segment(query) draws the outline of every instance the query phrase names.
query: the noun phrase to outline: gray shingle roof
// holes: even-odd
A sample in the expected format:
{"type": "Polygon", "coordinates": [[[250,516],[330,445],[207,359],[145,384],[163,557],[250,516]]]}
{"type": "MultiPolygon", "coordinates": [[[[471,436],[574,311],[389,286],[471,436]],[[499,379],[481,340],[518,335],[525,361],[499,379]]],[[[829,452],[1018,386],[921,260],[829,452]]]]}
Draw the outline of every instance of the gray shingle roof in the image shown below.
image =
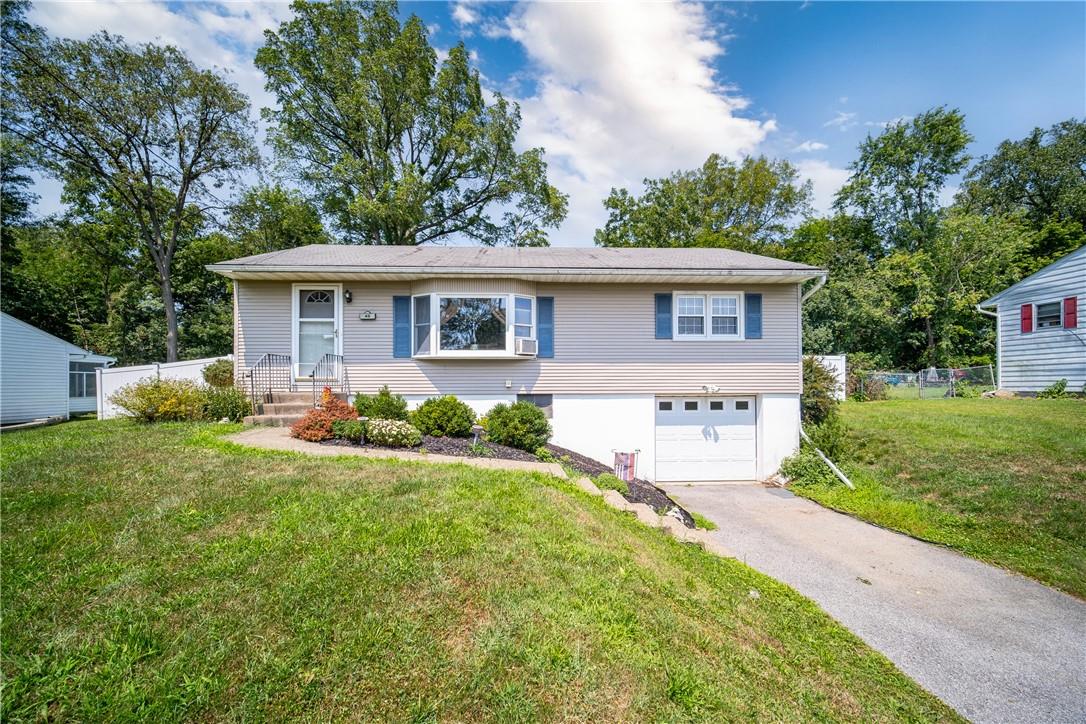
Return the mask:
{"type": "Polygon", "coordinates": [[[357,245],[312,245],[225,261],[208,267],[215,270],[236,269],[327,269],[332,267],[418,269],[541,269],[545,268],[631,270],[710,270],[817,271],[816,267],[728,249],[706,248],[583,248],[561,247],[526,248],[361,246],[357,245]]]}

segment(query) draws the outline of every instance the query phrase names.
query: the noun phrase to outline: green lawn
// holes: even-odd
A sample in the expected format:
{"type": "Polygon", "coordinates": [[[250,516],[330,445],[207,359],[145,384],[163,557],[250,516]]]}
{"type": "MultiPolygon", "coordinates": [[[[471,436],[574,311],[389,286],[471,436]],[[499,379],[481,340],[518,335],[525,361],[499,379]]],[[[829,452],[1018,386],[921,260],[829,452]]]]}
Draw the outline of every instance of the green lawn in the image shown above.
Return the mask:
{"type": "Polygon", "coordinates": [[[843,466],[859,489],[852,492],[840,485],[797,485],[794,490],[823,504],[923,539],[942,543],[970,555],[1022,573],[1081,597],[1086,597],[1086,402],[1079,400],[991,399],[947,399],[941,400],[844,403],[842,413],[856,447],[854,459],[843,466]]]}
{"type": "Polygon", "coordinates": [[[798,594],[742,565],[683,545],[549,476],[445,466],[247,451],[219,440],[211,426],[78,422],[3,435],[2,559],[3,720],[342,719],[412,721],[453,720],[952,720],[955,714],[798,594]]]}

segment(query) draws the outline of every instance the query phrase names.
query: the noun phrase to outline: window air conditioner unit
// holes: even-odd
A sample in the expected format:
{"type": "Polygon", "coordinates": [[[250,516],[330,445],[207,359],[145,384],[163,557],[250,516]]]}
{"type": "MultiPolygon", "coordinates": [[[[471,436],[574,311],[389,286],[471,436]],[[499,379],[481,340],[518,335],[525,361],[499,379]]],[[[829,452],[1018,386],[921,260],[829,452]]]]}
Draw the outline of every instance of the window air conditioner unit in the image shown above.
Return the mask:
{"type": "Polygon", "coordinates": [[[536,339],[526,338],[521,337],[515,339],[515,354],[519,356],[536,356],[537,354],[538,343],[536,339]]]}

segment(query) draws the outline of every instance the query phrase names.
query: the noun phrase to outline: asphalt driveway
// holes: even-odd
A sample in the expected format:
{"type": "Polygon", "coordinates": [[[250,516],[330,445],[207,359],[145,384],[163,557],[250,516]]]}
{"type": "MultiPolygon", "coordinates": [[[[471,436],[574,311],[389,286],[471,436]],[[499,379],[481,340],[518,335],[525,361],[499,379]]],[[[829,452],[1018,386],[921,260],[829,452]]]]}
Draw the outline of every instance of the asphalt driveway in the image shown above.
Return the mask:
{"type": "Polygon", "coordinates": [[[682,505],[713,520],[721,528],[713,535],[750,566],[789,585],[811,599],[909,675],[969,719],[979,722],[1086,722],[1086,603],[1026,578],[823,508],[784,490],[756,485],[708,486],[662,485],[682,505]]]}

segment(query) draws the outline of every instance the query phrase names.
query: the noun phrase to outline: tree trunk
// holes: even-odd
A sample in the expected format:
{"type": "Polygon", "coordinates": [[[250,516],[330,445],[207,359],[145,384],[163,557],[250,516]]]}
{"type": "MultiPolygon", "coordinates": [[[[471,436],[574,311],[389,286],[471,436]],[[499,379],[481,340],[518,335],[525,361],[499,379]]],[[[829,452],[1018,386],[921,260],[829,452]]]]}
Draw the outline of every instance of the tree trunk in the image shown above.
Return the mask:
{"type": "Polygon", "coordinates": [[[167,272],[160,275],[160,285],[165,311],[167,329],[166,342],[166,363],[178,361],[178,335],[177,316],[174,302],[171,275],[167,272]]]}
{"type": "Polygon", "coordinates": [[[935,352],[935,343],[933,326],[931,317],[925,317],[924,322],[927,345],[927,360],[929,366],[937,366],[937,362],[935,352]]]}

